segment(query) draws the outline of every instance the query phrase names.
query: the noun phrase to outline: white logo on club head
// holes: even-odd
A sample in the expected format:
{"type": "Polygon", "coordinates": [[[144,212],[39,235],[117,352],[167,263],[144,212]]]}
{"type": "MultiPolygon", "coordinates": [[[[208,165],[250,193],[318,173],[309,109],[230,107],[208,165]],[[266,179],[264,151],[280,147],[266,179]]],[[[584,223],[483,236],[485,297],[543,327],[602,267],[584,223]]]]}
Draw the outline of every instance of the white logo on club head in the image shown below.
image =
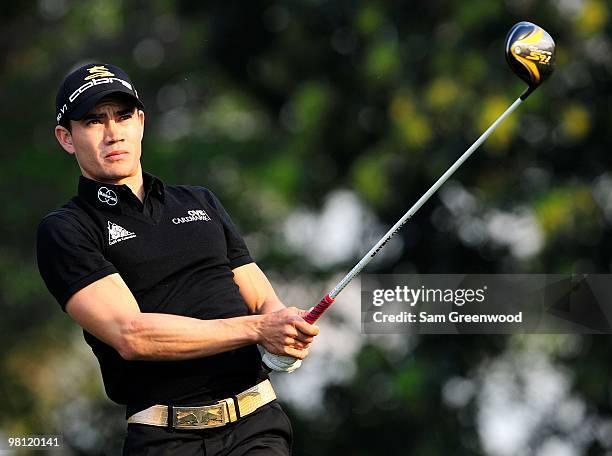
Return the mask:
{"type": "Polygon", "coordinates": [[[116,193],[112,190],[109,189],[105,187],[100,187],[98,191],[97,196],[99,200],[100,201],[107,204],[111,206],[113,206],[117,204],[118,200],[116,193]]]}

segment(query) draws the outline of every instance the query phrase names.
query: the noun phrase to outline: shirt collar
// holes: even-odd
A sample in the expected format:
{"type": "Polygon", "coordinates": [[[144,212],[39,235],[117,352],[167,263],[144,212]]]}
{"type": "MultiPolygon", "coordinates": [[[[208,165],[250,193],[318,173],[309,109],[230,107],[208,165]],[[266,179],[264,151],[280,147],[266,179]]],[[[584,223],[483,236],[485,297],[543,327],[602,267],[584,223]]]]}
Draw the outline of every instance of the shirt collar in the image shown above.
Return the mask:
{"type": "MultiPolygon", "coordinates": [[[[80,176],[78,188],[78,195],[89,203],[100,209],[121,213],[123,206],[133,201],[136,197],[127,185],[117,185],[99,182],[88,178],[84,176],[80,176]]],[[[163,203],[165,199],[165,184],[157,177],[149,173],[143,172],[143,182],[145,193],[145,199],[152,197],[156,197],[163,203]]]]}
{"type": "Polygon", "coordinates": [[[145,200],[147,196],[154,196],[158,198],[163,202],[165,201],[165,185],[162,180],[155,176],[147,172],[143,172],[143,180],[145,191],[145,200]]]}

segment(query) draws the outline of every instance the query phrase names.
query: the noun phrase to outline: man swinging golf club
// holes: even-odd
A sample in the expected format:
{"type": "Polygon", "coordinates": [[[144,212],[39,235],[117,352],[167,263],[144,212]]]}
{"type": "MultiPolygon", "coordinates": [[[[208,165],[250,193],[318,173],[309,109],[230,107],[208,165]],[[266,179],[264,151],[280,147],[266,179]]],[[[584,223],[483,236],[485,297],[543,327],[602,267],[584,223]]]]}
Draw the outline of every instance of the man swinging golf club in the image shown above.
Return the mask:
{"type": "Polygon", "coordinates": [[[40,225],[38,241],[39,268],[50,290],[67,312],[85,329],[85,337],[99,358],[108,397],[127,406],[128,430],[124,454],[230,454],[288,454],[290,434],[285,417],[261,368],[254,344],[259,343],[266,349],[263,360],[268,369],[291,371],[298,367],[318,330],[313,325],[346,286],[512,111],[551,74],[554,62],[554,42],[543,29],[525,21],[513,27],[506,39],[506,57],[513,70],[530,86],[369,251],[357,265],[307,314],[282,306],[262,272],[256,267],[229,217],[213,194],[202,188],[165,186],[160,180],[141,171],[139,157],[144,121],[143,107],[128,76],[115,66],[98,64],[80,68],[67,77],[58,94],[56,137],[65,150],[76,155],[82,174],[78,196],[61,209],[47,216],[40,225]]]}
{"type": "Polygon", "coordinates": [[[290,371],[298,367],[319,329],[303,320],[298,309],[285,307],[260,269],[253,260],[234,224],[216,196],[204,187],[166,185],[159,178],[142,171],[140,160],[145,117],[144,107],[130,78],[123,70],[111,64],[91,63],[69,73],[57,92],[55,137],[65,151],[75,156],[81,171],[77,195],[61,208],[47,215],[39,226],[37,242],[38,267],[46,285],[62,307],[84,330],[85,339],[98,359],[108,398],[126,406],[127,430],[123,454],[236,455],[290,455],[292,440],[291,426],[274,393],[256,345],[260,344],[269,353],[291,357],[279,370],[290,371]]]}

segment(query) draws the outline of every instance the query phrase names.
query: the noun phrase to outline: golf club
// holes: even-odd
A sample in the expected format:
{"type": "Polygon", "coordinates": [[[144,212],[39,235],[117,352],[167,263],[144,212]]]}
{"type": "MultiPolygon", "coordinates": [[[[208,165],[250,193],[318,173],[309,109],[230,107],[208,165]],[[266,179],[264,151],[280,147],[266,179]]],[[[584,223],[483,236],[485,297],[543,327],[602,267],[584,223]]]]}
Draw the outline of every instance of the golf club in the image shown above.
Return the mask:
{"type": "MultiPolygon", "coordinates": [[[[499,125],[508,116],[543,82],[548,78],[554,69],[555,57],[555,44],[551,36],[542,28],[532,23],[523,21],[514,25],[506,36],[505,43],[505,58],[514,73],[527,83],[528,87],[489,127],[401,218],[370,250],[336,286],[313,308],[304,316],[304,320],[311,324],[317,321],[330,306],[341,291],[350,283],[401,228],[471,155],[499,125]]],[[[301,361],[289,356],[274,355],[266,351],[263,357],[263,362],[270,370],[286,371],[290,366],[294,370],[300,365],[301,361]]]]}

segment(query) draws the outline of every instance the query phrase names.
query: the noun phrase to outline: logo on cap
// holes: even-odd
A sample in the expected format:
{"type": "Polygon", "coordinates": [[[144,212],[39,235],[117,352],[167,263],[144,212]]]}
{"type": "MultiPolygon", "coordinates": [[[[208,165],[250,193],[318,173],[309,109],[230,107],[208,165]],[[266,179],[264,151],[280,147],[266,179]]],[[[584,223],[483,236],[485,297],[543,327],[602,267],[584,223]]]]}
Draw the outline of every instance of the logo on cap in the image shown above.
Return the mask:
{"type": "Polygon", "coordinates": [[[108,77],[115,76],[115,74],[110,72],[105,66],[94,66],[86,70],[91,74],[83,79],[86,81],[100,77],[108,77]]]}
{"type": "Polygon", "coordinates": [[[118,198],[115,192],[111,190],[106,187],[100,187],[98,191],[97,196],[100,201],[109,205],[109,206],[113,206],[117,204],[118,198]]]}
{"type": "Polygon", "coordinates": [[[62,124],[62,118],[71,114],[72,121],[86,114],[104,94],[109,94],[113,92],[122,92],[132,96],[139,108],[145,109],[127,74],[120,68],[110,64],[98,63],[90,63],[75,70],[64,79],[56,97],[56,119],[58,124],[62,124]]]}

